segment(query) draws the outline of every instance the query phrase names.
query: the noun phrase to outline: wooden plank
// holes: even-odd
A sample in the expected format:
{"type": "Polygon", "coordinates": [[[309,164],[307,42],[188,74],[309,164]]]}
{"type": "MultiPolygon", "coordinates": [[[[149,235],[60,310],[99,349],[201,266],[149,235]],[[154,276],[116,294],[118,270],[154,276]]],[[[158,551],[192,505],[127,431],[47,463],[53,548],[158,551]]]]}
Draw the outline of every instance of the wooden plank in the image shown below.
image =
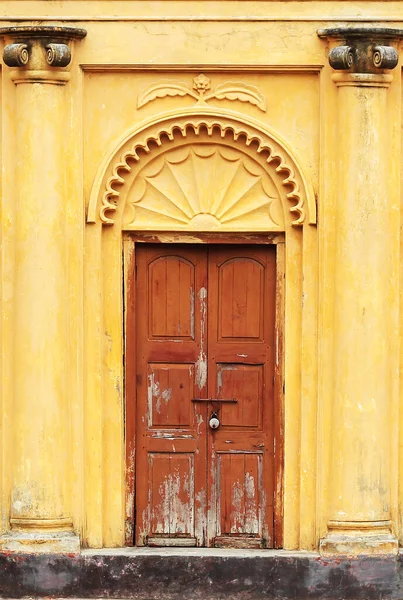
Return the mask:
{"type": "Polygon", "coordinates": [[[196,538],[199,545],[203,544],[205,523],[205,507],[201,510],[200,500],[206,492],[206,407],[190,401],[197,394],[205,394],[204,386],[200,391],[196,375],[202,351],[201,303],[198,292],[206,286],[206,253],[204,248],[151,246],[138,247],[136,255],[137,277],[137,320],[138,324],[137,347],[137,424],[136,505],[137,514],[136,541],[138,545],[150,544],[150,539],[157,539],[196,538]],[[195,517],[196,501],[198,509],[195,517]]]}
{"type": "Polygon", "coordinates": [[[125,541],[126,546],[134,546],[135,507],[134,505],[135,497],[135,460],[136,438],[136,354],[135,294],[136,290],[135,271],[135,243],[130,239],[126,239],[123,244],[124,253],[125,331],[125,390],[126,404],[125,409],[126,466],[125,541]]]}
{"type": "Polygon", "coordinates": [[[123,234],[136,242],[151,244],[188,244],[193,245],[197,244],[216,245],[222,245],[226,246],[231,245],[271,245],[279,243],[284,243],[285,236],[283,232],[258,233],[234,233],[228,232],[224,233],[195,232],[190,233],[184,232],[166,232],[138,231],[136,232],[127,232],[123,234]]]}
{"type": "Polygon", "coordinates": [[[161,537],[148,537],[148,541],[147,545],[151,547],[194,547],[197,545],[197,541],[195,537],[187,538],[183,538],[179,537],[175,538],[167,537],[169,538],[161,537]]]}
{"type": "Polygon", "coordinates": [[[275,403],[274,384],[275,362],[276,274],[275,247],[213,247],[209,248],[209,342],[208,346],[209,390],[211,397],[237,398],[238,403],[217,405],[221,426],[209,434],[209,452],[214,466],[210,470],[210,504],[217,507],[217,526],[213,522],[209,532],[210,543],[236,546],[241,547],[243,543],[233,537],[245,538],[245,548],[250,542],[246,541],[252,535],[257,539],[253,543],[260,547],[271,547],[274,542],[273,530],[274,526],[273,498],[275,486],[274,457],[274,425],[275,403]]]}

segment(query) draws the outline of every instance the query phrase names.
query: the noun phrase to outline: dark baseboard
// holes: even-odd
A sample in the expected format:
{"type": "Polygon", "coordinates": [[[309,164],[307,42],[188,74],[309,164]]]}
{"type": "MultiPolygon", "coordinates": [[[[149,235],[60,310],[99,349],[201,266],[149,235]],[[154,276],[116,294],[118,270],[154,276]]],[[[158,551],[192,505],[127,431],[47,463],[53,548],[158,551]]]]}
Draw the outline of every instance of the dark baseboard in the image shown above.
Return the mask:
{"type": "Polygon", "coordinates": [[[0,597],[5,598],[38,597],[131,598],[138,600],[257,600],[261,599],[270,600],[375,600],[383,599],[398,600],[403,598],[403,556],[344,558],[325,559],[314,553],[288,553],[284,551],[256,551],[211,553],[200,551],[196,553],[154,552],[137,553],[129,549],[116,550],[87,551],[78,556],[54,555],[0,555],[0,597]]]}

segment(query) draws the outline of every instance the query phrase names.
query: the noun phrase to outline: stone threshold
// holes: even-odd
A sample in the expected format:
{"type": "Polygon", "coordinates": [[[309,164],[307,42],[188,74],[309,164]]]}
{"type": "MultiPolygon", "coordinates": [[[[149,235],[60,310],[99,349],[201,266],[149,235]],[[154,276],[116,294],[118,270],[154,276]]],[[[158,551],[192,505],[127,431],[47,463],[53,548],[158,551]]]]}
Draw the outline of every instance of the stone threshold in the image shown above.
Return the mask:
{"type": "Polygon", "coordinates": [[[403,553],[396,556],[363,556],[355,558],[342,557],[322,558],[318,553],[277,550],[203,549],[196,548],[120,548],[116,549],[84,550],[79,555],[35,554],[0,554],[0,598],[104,598],[144,600],[361,600],[401,600],[403,596],[403,553]]]}
{"type": "Polygon", "coordinates": [[[319,558],[319,553],[305,551],[269,549],[250,549],[228,548],[172,547],[124,547],[120,548],[84,549],[80,552],[82,556],[125,556],[129,557],[138,556],[159,556],[163,557],[174,556],[223,557],[263,557],[267,558],[272,557],[315,557],[319,558]]]}

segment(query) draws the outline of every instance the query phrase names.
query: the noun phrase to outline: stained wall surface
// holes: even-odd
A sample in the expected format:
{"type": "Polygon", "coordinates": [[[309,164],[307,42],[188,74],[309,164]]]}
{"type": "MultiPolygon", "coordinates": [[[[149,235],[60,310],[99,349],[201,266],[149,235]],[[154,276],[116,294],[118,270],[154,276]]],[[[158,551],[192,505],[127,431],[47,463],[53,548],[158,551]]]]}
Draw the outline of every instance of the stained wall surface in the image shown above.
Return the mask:
{"type": "Polygon", "coordinates": [[[287,549],[320,550],[324,553],[397,553],[402,521],[401,306],[401,37],[401,2],[302,1],[298,2],[175,0],[154,1],[0,0],[1,38],[5,51],[1,74],[1,149],[2,171],[1,228],[1,546],[6,551],[77,551],[81,547],[120,547],[132,541],[136,449],[126,391],[132,373],[127,364],[127,318],[135,303],[133,287],[136,245],[145,241],[199,244],[227,235],[229,241],[274,243],[277,249],[275,394],[278,402],[276,517],[282,525],[277,545],[287,549]],[[233,199],[251,175],[265,183],[257,196],[228,201],[224,212],[213,199],[217,180],[207,168],[194,182],[191,164],[208,148],[222,159],[221,174],[237,160],[247,174],[234,185],[233,199]],[[351,48],[347,58],[328,60],[334,47],[351,48]],[[185,195],[200,198],[183,217],[185,195]],[[185,165],[173,184],[169,178],[179,163],[185,165]]]}

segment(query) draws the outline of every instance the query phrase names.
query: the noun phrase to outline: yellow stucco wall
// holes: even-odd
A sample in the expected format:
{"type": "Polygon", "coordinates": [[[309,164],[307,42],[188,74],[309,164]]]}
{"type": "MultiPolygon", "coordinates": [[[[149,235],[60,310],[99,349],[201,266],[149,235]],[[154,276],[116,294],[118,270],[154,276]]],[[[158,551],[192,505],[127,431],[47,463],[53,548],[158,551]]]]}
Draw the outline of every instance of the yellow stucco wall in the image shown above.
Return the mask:
{"type": "MultiPolygon", "coordinates": [[[[131,197],[124,178],[136,176],[124,169],[126,155],[175,128],[193,128],[194,143],[198,144],[197,122],[212,126],[212,142],[226,131],[239,131],[244,139],[257,140],[243,151],[251,157],[260,143],[281,157],[286,171],[276,170],[278,161],[266,164],[277,185],[279,220],[277,224],[238,223],[232,230],[274,232],[278,235],[280,280],[279,323],[284,352],[278,375],[284,380],[284,473],[283,480],[284,548],[318,550],[320,539],[340,536],[323,551],[335,551],[351,533],[351,551],[396,551],[396,538],[402,540],[402,461],[400,252],[401,192],[401,42],[396,38],[379,39],[399,50],[399,64],[392,70],[379,70],[365,78],[336,80],[328,60],[329,48],[346,42],[318,37],[317,30],[333,26],[402,28],[401,2],[300,1],[296,2],[240,1],[82,1],[0,0],[1,26],[56,25],[85,28],[86,37],[62,36],[73,52],[68,67],[45,64],[41,45],[60,39],[49,31],[42,38],[10,31],[2,36],[4,46],[35,40],[36,63],[13,67],[3,63],[1,75],[1,146],[2,168],[1,233],[1,444],[0,465],[2,545],[6,549],[48,549],[45,532],[76,532],[83,547],[124,546],[125,513],[124,368],[124,293],[134,244],[128,232],[145,229],[124,216],[131,197]],[[237,88],[233,95],[200,102],[187,92],[201,73],[208,77],[211,92],[227,83],[237,88]],[[141,106],[141,98],[158,84],[161,91],[141,106]],[[181,86],[182,95],[170,96],[168,80],[181,86]]],[[[157,214],[149,229],[176,230],[157,214]]],[[[211,225],[184,226],[195,235],[211,225]]]]}

